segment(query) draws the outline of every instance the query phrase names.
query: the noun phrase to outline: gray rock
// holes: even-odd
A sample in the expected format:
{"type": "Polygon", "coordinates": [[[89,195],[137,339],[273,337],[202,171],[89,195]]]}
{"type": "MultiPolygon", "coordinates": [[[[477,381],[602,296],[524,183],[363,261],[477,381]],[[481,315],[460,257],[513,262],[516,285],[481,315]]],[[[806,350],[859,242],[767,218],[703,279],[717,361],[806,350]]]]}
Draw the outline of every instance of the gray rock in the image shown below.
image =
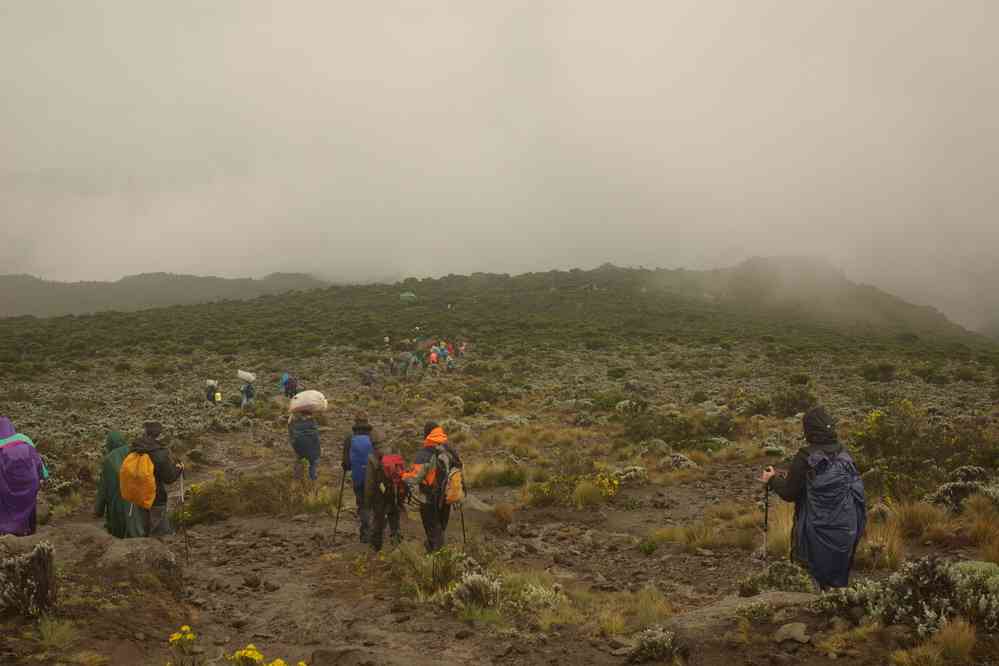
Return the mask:
{"type": "Polygon", "coordinates": [[[675,632],[688,645],[696,645],[704,643],[724,643],[725,635],[733,630],[737,623],[739,610],[762,603],[766,604],[776,611],[790,607],[806,607],[817,599],[817,595],[805,593],[767,592],[748,598],[733,596],[726,597],[715,603],[671,618],[665,623],[665,627],[675,632]]]}

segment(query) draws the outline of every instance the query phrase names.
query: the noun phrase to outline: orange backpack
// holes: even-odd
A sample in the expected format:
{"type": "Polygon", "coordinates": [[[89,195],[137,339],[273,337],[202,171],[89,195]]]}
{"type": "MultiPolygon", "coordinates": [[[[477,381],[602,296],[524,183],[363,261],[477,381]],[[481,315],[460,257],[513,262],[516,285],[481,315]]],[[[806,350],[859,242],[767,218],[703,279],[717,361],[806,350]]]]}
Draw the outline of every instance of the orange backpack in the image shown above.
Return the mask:
{"type": "Polygon", "coordinates": [[[124,460],[119,471],[119,490],[123,499],[144,509],[150,509],[155,499],[156,493],[156,485],[153,461],[147,453],[129,453],[124,460]]]}

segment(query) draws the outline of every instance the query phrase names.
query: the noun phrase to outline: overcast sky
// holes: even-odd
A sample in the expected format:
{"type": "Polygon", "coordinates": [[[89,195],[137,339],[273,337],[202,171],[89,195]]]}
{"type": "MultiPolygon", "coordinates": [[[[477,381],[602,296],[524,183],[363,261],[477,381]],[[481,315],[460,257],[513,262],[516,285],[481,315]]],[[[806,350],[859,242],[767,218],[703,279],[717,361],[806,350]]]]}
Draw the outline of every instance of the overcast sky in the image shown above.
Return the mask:
{"type": "Polygon", "coordinates": [[[999,199],[999,9],[995,0],[669,0],[607,2],[602,0],[402,2],[211,0],[6,0],[0,7],[0,272],[25,272],[59,280],[110,279],[137,272],[164,271],[258,276],[276,270],[302,270],[342,279],[487,270],[513,272],[600,264],[701,267],[731,264],[751,255],[806,253],[826,256],[859,280],[871,281],[918,301],[937,304],[968,324],[979,304],[969,276],[991,270],[999,292],[999,199]]]}

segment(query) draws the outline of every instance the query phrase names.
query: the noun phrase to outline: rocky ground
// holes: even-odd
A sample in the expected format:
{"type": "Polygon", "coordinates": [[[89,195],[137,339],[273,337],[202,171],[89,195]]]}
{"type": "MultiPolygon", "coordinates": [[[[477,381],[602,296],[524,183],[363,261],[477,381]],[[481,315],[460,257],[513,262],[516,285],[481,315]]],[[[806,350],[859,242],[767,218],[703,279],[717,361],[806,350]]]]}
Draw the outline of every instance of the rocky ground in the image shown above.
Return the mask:
{"type": "MultiPolygon", "coordinates": [[[[765,568],[756,513],[763,495],[754,477],[765,463],[763,447],[796,448],[799,426],[795,417],[738,416],[747,401],[782,387],[791,371],[805,371],[819,398],[841,419],[844,434],[870,410],[873,389],[881,402],[904,396],[953,419],[973,414],[994,418],[991,392],[973,381],[934,386],[904,372],[896,381],[871,386],[840,358],[815,353],[792,368],[779,367],[756,349],[669,346],[623,353],[555,353],[543,359],[491,359],[485,375],[461,371],[400,382],[381,376],[375,386],[363,386],[360,373],[378,359],[355,357],[341,349],[300,364],[248,354],[222,359],[187,359],[160,377],[110,369],[67,373],[9,387],[0,409],[37,442],[56,474],[46,494],[52,517],[28,543],[46,540],[55,545],[61,598],[52,619],[66,629],[64,635],[22,617],[4,616],[0,660],[3,664],[165,664],[170,655],[166,637],[184,623],[199,632],[198,656],[209,663],[252,642],[271,656],[322,664],[537,663],[622,664],[634,653],[639,631],[611,632],[597,622],[555,623],[543,628],[516,618],[473,619],[402,595],[385,562],[356,540],[349,496],[336,536],[332,512],[243,516],[195,526],[167,540],[114,541],[89,514],[104,431],[117,428],[134,436],[145,419],[162,420],[175,453],[189,464],[188,484],[208,483],[219,474],[278,475],[295,464],[283,426],[283,409],[271,386],[282,369],[292,368],[308,387],[323,390],[332,400],[325,422],[320,484],[334,497],[339,479],[339,445],[356,409],[364,409],[385,437],[404,449],[415,446],[423,420],[445,419],[467,464],[490,462],[557,474],[565,459],[594,458],[612,471],[641,465],[648,480],[627,478],[613,501],[586,508],[530,505],[520,487],[476,487],[464,511],[471,552],[488,548],[499,567],[545,574],[570,593],[592,596],[595,606],[654,587],[669,601],[661,624],[683,639],[689,664],[884,664],[890,650],[913,643],[912,631],[898,626],[874,646],[831,648],[822,638],[847,629],[806,609],[812,596],[779,591],[741,600],[738,581],[765,568]],[[628,441],[620,434],[632,408],[623,401],[641,402],[656,413],[676,412],[703,418],[729,413],[740,422],[738,431],[716,442],[718,452],[674,459],[670,443],[628,441]],[[696,525],[720,506],[743,507],[750,542],[691,547],[665,540],[643,549],[656,529],[696,525]],[[248,415],[232,405],[213,408],[202,402],[201,385],[205,376],[232,377],[238,367],[258,371],[262,397],[248,415]],[[503,397],[472,411],[465,406],[483,386],[500,384],[503,397]],[[767,619],[740,623],[744,606],[768,602],[767,619]],[[502,519],[496,507],[509,505],[514,513],[502,519]],[[691,463],[686,476],[673,467],[691,463]],[[607,367],[625,369],[611,379],[607,367]]],[[[407,542],[422,542],[418,515],[402,520],[407,542]]],[[[461,547],[461,524],[455,515],[447,538],[461,547]]],[[[239,385],[225,387],[227,399],[239,385]]]]}

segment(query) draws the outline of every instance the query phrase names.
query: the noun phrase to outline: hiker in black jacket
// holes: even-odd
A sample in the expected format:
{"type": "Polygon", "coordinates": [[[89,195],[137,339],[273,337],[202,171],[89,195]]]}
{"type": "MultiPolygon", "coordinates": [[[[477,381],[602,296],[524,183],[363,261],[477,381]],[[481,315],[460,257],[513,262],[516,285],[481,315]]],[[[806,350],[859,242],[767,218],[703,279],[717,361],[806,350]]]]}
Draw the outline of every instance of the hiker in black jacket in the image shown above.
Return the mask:
{"type": "Polygon", "coordinates": [[[182,464],[174,463],[169,452],[158,439],[162,431],[162,426],[157,422],[145,422],[144,427],[144,434],[131,445],[130,453],[148,454],[153,463],[156,488],[156,495],[151,507],[148,511],[136,505],[133,510],[141,512],[148,536],[164,536],[174,533],[168,518],[167,505],[168,499],[166,486],[175,482],[182,475],[184,468],[182,464]]]}
{"type": "Polygon", "coordinates": [[[803,429],[807,444],[796,453],[787,472],[778,474],[773,467],[765,468],[759,479],[786,501],[796,503],[791,536],[791,558],[807,568],[822,589],[847,586],[855,552],[866,526],[866,502],[863,484],[853,460],[838,440],[834,421],[822,406],[808,410],[803,419],[803,429]]]}

